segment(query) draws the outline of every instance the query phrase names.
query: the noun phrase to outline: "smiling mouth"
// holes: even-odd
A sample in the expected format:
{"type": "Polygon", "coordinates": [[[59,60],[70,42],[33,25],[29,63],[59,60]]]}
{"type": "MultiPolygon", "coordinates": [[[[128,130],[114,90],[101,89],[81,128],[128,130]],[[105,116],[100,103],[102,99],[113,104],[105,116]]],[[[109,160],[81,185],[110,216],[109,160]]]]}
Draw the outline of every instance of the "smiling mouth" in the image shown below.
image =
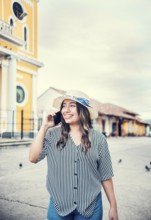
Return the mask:
{"type": "Polygon", "coordinates": [[[73,118],[71,117],[74,115],[65,115],[64,118],[67,119],[73,118]]]}

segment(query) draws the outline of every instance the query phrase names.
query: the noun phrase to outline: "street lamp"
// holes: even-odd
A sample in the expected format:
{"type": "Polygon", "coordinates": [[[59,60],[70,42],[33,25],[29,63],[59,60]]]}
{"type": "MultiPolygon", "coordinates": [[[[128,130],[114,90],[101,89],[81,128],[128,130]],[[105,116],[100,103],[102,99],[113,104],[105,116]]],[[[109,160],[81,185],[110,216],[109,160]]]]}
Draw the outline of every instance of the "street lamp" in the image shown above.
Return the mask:
{"type": "Polygon", "coordinates": [[[13,27],[15,23],[19,20],[21,20],[28,15],[26,12],[23,12],[18,18],[13,21],[13,19],[11,19],[10,26],[12,26],[13,27]]]}
{"type": "Polygon", "coordinates": [[[20,15],[19,15],[18,19],[17,19],[12,23],[15,23],[19,20],[21,20],[28,15],[26,12],[24,12],[20,15]]]}
{"type": "Polygon", "coordinates": [[[19,16],[19,20],[21,20],[28,15],[26,12],[24,12],[19,16]]]}

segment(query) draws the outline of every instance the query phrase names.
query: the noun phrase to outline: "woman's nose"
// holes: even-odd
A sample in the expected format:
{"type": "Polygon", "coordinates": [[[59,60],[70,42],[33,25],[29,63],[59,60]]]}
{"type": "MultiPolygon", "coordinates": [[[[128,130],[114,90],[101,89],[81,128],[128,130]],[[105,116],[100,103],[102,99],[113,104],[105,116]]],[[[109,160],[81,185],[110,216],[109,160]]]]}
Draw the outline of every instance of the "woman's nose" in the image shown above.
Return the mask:
{"type": "Polygon", "coordinates": [[[66,112],[70,112],[70,106],[66,106],[65,110],[66,112]]]}

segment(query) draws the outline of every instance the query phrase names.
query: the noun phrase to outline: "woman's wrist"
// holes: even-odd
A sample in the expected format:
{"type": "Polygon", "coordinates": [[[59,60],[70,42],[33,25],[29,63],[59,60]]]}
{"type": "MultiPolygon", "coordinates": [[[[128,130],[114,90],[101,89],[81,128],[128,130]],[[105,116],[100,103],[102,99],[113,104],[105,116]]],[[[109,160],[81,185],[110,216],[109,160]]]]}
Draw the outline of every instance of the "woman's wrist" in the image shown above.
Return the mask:
{"type": "Polygon", "coordinates": [[[114,201],[110,203],[110,208],[117,209],[117,205],[116,201],[114,201]]]}
{"type": "Polygon", "coordinates": [[[42,130],[46,133],[49,127],[47,124],[42,124],[41,128],[39,129],[42,130]]]}

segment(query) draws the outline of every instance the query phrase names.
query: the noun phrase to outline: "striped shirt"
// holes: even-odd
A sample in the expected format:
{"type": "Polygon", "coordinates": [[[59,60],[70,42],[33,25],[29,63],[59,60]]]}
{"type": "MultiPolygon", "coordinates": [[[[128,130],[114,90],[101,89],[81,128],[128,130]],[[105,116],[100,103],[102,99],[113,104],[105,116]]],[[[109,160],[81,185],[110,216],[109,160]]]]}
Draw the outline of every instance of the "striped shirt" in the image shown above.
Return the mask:
{"type": "Polygon", "coordinates": [[[97,197],[101,190],[101,181],[109,179],[113,176],[113,171],[112,166],[111,159],[106,139],[103,134],[90,128],[91,147],[86,154],[82,151],[82,147],[81,144],[77,146],[72,139],[70,135],[68,135],[68,139],[65,147],[60,150],[56,146],[57,142],[60,138],[61,134],[61,129],[58,125],[58,127],[50,128],[47,132],[45,137],[44,144],[42,151],[39,157],[39,161],[47,156],[48,169],[47,178],[47,188],[52,198],[53,203],[57,211],[60,216],[65,216],[67,215],[76,209],[79,213],[85,217],[90,217],[93,213],[97,197]]]}

